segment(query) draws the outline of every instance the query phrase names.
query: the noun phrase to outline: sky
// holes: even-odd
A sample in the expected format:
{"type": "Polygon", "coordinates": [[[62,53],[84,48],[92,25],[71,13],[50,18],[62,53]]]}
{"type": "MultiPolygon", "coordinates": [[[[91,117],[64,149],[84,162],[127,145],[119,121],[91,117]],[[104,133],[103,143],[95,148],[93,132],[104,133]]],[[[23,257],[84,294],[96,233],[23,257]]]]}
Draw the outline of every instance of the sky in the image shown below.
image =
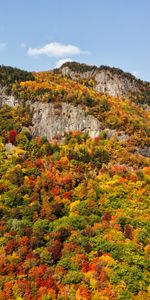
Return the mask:
{"type": "Polygon", "coordinates": [[[0,64],[12,66],[31,71],[48,70],[58,67],[65,61],[76,61],[92,65],[105,65],[120,68],[135,75],[143,80],[150,81],[150,0],[0,0],[0,64]]]}

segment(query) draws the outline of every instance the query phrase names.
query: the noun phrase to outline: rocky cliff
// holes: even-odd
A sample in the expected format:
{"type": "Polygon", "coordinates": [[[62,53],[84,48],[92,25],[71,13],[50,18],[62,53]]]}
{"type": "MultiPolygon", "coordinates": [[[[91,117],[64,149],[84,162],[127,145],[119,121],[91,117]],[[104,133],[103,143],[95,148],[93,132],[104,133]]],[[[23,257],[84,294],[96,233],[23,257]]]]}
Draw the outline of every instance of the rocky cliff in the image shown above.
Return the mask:
{"type": "Polygon", "coordinates": [[[33,111],[33,116],[32,121],[33,125],[32,129],[33,135],[40,136],[46,136],[48,140],[50,140],[55,137],[59,138],[63,137],[66,132],[74,131],[87,132],[92,137],[98,136],[100,129],[100,123],[97,119],[90,115],[86,115],[85,111],[80,107],[75,107],[70,104],[62,103],[57,107],[53,104],[36,102],[32,104],[28,101],[30,109],[33,111]]]}
{"type": "Polygon", "coordinates": [[[144,103],[150,103],[150,82],[145,82],[141,80],[136,78],[136,77],[129,73],[124,72],[117,68],[113,68],[105,66],[98,67],[94,66],[89,66],[85,64],[81,64],[74,62],[69,62],[62,65],[62,67],[57,71],[63,74],[63,76],[67,76],[77,81],[83,80],[87,81],[87,85],[89,80],[93,80],[93,88],[98,92],[103,93],[107,93],[113,96],[120,97],[127,97],[137,95],[142,99],[144,98],[144,103]]]}
{"type": "MultiPolygon", "coordinates": [[[[32,135],[37,136],[45,136],[48,140],[52,140],[54,138],[62,138],[65,133],[73,131],[87,132],[91,137],[95,137],[99,134],[100,128],[100,122],[96,118],[91,115],[87,115],[87,114],[81,106],[74,107],[73,105],[65,103],[57,104],[53,103],[31,102],[29,99],[25,104],[28,109],[29,113],[32,114],[32,124],[31,131],[32,135]]],[[[12,107],[17,106],[19,103],[14,96],[7,96],[1,88],[0,97],[0,106],[6,104],[12,107]]]]}

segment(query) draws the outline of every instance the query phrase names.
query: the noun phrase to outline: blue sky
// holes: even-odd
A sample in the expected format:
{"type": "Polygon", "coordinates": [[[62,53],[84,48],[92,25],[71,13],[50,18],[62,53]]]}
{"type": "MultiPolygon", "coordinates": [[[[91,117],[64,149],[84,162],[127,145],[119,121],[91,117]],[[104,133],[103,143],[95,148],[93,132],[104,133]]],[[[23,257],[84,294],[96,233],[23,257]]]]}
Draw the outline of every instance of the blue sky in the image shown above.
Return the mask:
{"type": "Polygon", "coordinates": [[[118,67],[124,70],[132,73],[144,80],[150,81],[150,0],[0,0],[0,64],[15,66],[21,68],[28,70],[48,70],[60,65],[66,59],[94,65],[106,65],[118,67]]]}

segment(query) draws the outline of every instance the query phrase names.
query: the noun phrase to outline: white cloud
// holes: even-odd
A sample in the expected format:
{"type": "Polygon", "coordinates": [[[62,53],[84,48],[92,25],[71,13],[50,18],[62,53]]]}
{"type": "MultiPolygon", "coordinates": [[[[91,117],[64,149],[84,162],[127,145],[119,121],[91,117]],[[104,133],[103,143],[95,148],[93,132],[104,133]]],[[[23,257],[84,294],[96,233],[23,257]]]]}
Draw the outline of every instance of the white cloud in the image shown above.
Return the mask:
{"type": "Polygon", "coordinates": [[[6,43],[0,43],[0,50],[2,50],[6,47],[6,43]]]}
{"type": "Polygon", "coordinates": [[[66,45],[56,42],[52,42],[52,43],[47,44],[44,46],[40,48],[29,48],[27,52],[29,56],[32,56],[45,55],[49,57],[65,57],[69,55],[69,56],[82,54],[86,54],[90,53],[87,51],[83,51],[78,47],[70,44],[66,45]]]}
{"type": "Polygon", "coordinates": [[[24,49],[26,48],[26,45],[23,41],[20,45],[21,48],[24,49]]]}
{"type": "Polygon", "coordinates": [[[61,59],[56,62],[56,68],[60,68],[64,63],[68,62],[72,62],[73,60],[70,58],[63,58],[65,59],[61,59]]]}
{"type": "Polygon", "coordinates": [[[133,75],[137,78],[141,77],[140,76],[138,72],[137,71],[133,71],[132,74],[133,75]]]}

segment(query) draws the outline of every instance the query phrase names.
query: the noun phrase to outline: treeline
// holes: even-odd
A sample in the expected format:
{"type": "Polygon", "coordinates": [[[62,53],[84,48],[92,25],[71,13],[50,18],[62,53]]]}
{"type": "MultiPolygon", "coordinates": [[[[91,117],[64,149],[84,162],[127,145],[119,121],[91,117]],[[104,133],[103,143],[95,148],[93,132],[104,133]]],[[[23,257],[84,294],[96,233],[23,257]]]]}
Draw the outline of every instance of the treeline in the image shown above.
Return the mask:
{"type": "Polygon", "coordinates": [[[1,65],[0,68],[0,85],[6,87],[6,90],[8,93],[12,91],[11,90],[13,83],[18,82],[32,80],[34,80],[34,77],[32,73],[27,71],[21,70],[17,68],[14,68],[9,66],[5,66],[1,65]]]}

